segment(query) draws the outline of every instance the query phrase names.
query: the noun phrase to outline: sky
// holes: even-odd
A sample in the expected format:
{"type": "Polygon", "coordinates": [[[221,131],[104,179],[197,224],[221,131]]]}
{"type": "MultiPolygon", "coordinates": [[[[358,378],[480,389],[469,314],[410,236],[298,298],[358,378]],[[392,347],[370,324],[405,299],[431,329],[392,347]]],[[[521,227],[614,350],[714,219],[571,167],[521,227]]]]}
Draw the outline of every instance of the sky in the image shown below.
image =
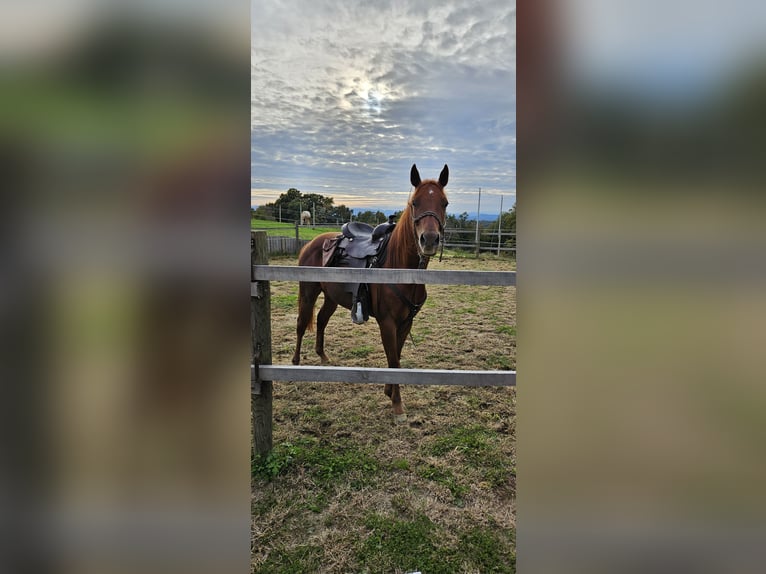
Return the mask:
{"type": "Polygon", "coordinates": [[[403,209],[410,193],[410,166],[416,162],[422,179],[437,178],[445,163],[451,174],[446,188],[450,213],[476,213],[479,187],[482,213],[498,213],[502,194],[504,211],[512,208],[516,192],[516,25],[515,0],[449,0],[439,3],[428,0],[252,0],[251,109],[251,206],[272,202],[292,186],[306,193],[320,193],[357,211],[403,209]]]}

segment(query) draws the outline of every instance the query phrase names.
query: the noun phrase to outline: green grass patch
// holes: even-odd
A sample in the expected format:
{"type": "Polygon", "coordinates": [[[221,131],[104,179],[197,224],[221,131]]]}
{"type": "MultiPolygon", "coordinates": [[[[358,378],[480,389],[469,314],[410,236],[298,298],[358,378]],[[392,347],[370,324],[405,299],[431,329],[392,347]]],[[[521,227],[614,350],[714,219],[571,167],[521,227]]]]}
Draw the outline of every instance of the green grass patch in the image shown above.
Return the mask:
{"type": "Polygon", "coordinates": [[[391,465],[392,468],[398,470],[406,470],[404,471],[410,470],[410,466],[409,462],[405,459],[395,459],[391,465]]]}
{"type": "Polygon", "coordinates": [[[417,475],[447,487],[457,502],[462,502],[464,496],[468,493],[469,489],[466,485],[461,484],[454,475],[451,470],[438,467],[430,464],[426,464],[417,468],[417,475]]]}
{"type": "Polygon", "coordinates": [[[452,428],[447,434],[437,437],[427,448],[428,453],[435,456],[440,456],[452,451],[457,451],[465,455],[467,459],[472,460],[480,457],[488,449],[489,445],[488,440],[491,434],[486,428],[479,426],[459,427],[452,428]]]}
{"type": "Polygon", "coordinates": [[[494,531],[483,528],[477,528],[461,533],[459,539],[458,553],[466,558],[473,568],[469,568],[471,571],[475,569],[480,572],[509,573],[515,572],[516,555],[513,546],[513,538],[506,540],[500,538],[494,531]]]}
{"type": "Polygon", "coordinates": [[[515,552],[513,546],[513,535],[504,536],[505,530],[494,531],[484,527],[474,527],[457,531],[458,542],[456,547],[444,544],[444,531],[421,512],[408,519],[394,518],[375,513],[366,517],[364,524],[371,534],[361,543],[356,557],[366,572],[420,571],[427,574],[452,574],[456,572],[515,573],[515,552]]]}
{"type": "Polygon", "coordinates": [[[481,469],[484,480],[492,487],[510,487],[511,478],[515,475],[515,468],[511,461],[504,457],[498,457],[493,460],[488,458],[485,466],[481,469]]]}
{"type": "Polygon", "coordinates": [[[310,500],[305,504],[305,508],[315,513],[319,513],[327,507],[328,503],[328,499],[326,493],[322,492],[319,492],[310,500]]]}
{"type": "Polygon", "coordinates": [[[294,444],[289,442],[280,443],[266,456],[255,458],[252,463],[252,477],[264,480],[272,480],[280,475],[300,469],[319,483],[327,485],[342,477],[352,485],[358,487],[370,482],[380,469],[377,460],[362,450],[348,444],[338,443],[328,444],[318,439],[302,438],[294,444]]]}
{"type": "MultiPolygon", "coordinates": [[[[430,365],[449,364],[455,358],[451,355],[439,352],[440,353],[429,353],[425,355],[425,360],[426,364],[430,365]]],[[[406,368],[417,368],[417,365],[409,363],[406,365],[402,365],[406,368]]]]}
{"type": "MultiPolygon", "coordinates": [[[[452,452],[458,452],[466,463],[479,472],[482,480],[492,487],[503,487],[510,486],[511,478],[515,473],[515,467],[511,455],[503,452],[497,446],[497,437],[489,430],[480,426],[470,426],[468,427],[456,427],[446,434],[438,437],[423,448],[427,454],[434,456],[442,456],[452,452]]],[[[451,472],[442,470],[440,475],[439,470],[434,467],[433,476],[427,476],[419,471],[420,475],[448,486],[456,498],[461,498],[467,492],[467,488],[462,492],[460,484],[450,479],[451,472]]]]}
{"type": "Polygon", "coordinates": [[[419,571],[431,574],[450,574],[456,571],[438,545],[439,537],[436,527],[427,516],[420,514],[409,520],[402,520],[375,514],[366,517],[365,526],[372,532],[362,544],[357,556],[359,562],[373,572],[393,572],[398,570],[406,572],[419,571]]]}
{"type": "Polygon", "coordinates": [[[351,349],[347,352],[351,355],[358,358],[365,358],[376,350],[374,346],[368,345],[361,345],[363,346],[358,346],[351,349]]]}
{"type": "Polygon", "coordinates": [[[464,308],[460,308],[454,309],[454,313],[458,315],[462,315],[467,314],[474,315],[478,312],[477,311],[475,307],[462,307],[464,308]]]}
{"type": "Polygon", "coordinates": [[[486,364],[489,369],[508,370],[513,370],[513,364],[510,356],[503,354],[495,353],[486,358],[486,364]]]}
{"type": "Polygon", "coordinates": [[[288,294],[284,295],[276,294],[271,295],[271,304],[273,309],[284,310],[295,310],[297,314],[298,304],[298,294],[288,294]]]}
{"type": "MultiPolygon", "coordinates": [[[[269,236],[295,237],[295,225],[291,223],[256,219],[251,219],[251,229],[266,231],[269,236]]],[[[298,235],[300,239],[310,240],[323,233],[331,232],[340,233],[340,226],[327,227],[298,226],[298,235]]]]}
{"type": "Polygon", "coordinates": [[[415,325],[411,331],[407,339],[407,342],[412,343],[417,346],[425,341],[433,334],[433,330],[428,327],[422,327],[415,325]]]}
{"type": "Polygon", "coordinates": [[[325,414],[323,409],[317,405],[312,405],[307,408],[303,413],[304,420],[312,421],[313,420],[320,420],[323,416],[325,414]]]}
{"type": "Polygon", "coordinates": [[[300,452],[300,448],[288,442],[284,442],[274,447],[270,453],[264,456],[260,456],[256,457],[251,460],[251,475],[255,478],[266,480],[270,480],[283,473],[294,463],[300,452]]]}
{"type": "Polygon", "coordinates": [[[516,327],[511,325],[501,325],[496,328],[496,333],[500,334],[504,334],[512,336],[516,336],[516,327]]]}
{"type": "Polygon", "coordinates": [[[320,571],[324,552],[321,547],[310,545],[302,545],[291,548],[276,548],[270,552],[268,557],[264,563],[254,569],[254,572],[273,574],[304,574],[308,572],[313,572],[320,571]]]}

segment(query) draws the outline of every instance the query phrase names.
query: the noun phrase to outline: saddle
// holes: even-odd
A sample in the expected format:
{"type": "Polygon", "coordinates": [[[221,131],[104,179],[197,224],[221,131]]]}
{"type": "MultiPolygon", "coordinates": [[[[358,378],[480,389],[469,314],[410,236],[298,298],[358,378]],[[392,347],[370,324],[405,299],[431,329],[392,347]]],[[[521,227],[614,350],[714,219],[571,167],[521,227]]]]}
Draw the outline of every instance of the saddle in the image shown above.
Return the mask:
{"type": "MultiPolygon", "coordinates": [[[[390,234],[396,226],[391,215],[388,222],[380,224],[374,227],[362,222],[348,222],[343,225],[340,234],[333,238],[327,239],[323,242],[322,266],[360,268],[377,267],[383,264],[390,234]]],[[[352,294],[352,302],[351,313],[353,322],[359,324],[366,322],[369,317],[370,302],[368,284],[350,283],[345,283],[344,290],[352,294]]]]}

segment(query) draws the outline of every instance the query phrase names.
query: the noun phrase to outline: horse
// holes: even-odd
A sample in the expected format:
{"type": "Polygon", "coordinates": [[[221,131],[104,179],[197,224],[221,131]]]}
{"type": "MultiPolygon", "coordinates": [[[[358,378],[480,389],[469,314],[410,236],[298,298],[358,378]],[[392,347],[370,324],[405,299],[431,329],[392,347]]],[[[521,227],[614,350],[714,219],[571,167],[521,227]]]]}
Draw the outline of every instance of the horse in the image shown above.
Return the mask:
{"type": "MultiPolygon", "coordinates": [[[[448,201],[444,189],[448,183],[449,171],[445,163],[438,180],[430,179],[422,180],[414,163],[410,172],[410,181],[414,189],[402,214],[390,234],[385,254],[379,267],[402,269],[426,269],[431,258],[443,247],[446,212],[448,201]]],[[[399,368],[402,349],[406,338],[410,332],[414,318],[425,302],[427,295],[425,285],[413,284],[369,284],[370,315],[377,321],[389,368],[399,368]]],[[[302,340],[306,330],[312,328],[315,303],[320,293],[324,293],[324,301],[316,317],[316,342],[315,349],[323,365],[330,362],[324,351],[324,334],[329,320],[339,305],[351,310],[352,296],[340,283],[300,282],[299,287],[297,329],[297,343],[292,363],[299,365],[302,340]]],[[[317,236],[299,252],[299,266],[322,266],[323,243],[338,236],[331,232],[317,236]]],[[[391,399],[395,421],[404,422],[406,417],[398,384],[385,384],[384,393],[391,399]]]]}

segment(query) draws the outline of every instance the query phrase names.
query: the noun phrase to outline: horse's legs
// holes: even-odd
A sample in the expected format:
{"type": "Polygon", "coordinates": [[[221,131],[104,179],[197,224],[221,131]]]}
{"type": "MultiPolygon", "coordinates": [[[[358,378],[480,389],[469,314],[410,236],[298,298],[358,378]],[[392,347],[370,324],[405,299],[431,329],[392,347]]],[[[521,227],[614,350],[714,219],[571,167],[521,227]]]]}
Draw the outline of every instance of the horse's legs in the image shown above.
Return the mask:
{"type": "MultiPolygon", "coordinates": [[[[397,351],[399,360],[400,360],[402,351],[406,338],[410,331],[412,324],[411,322],[403,324],[397,332],[397,351]]],[[[384,392],[388,397],[392,397],[393,389],[391,384],[386,384],[384,388],[384,392]]]]}
{"type": "MultiPolygon", "coordinates": [[[[382,341],[387,358],[388,368],[400,368],[400,348],[398,344],[396,323],[391,319],[386,319],[379,323],[382,341]]],[[[387,384],[384,390],[385,394],[391,398],[395,419],[398,423],[406,420],[406,416],[401,399],[399,385],[397,384],[387,384]]]]}
{"type": "Polygon", "coordinates": [[[407,337],[411,331],[412,323],[411,321],[403,323],[397,332],[397,350],[399,358],[401,357],[401,353],[407,337]]]}
{"type": "Polygon", "coordinates": [[[324,336],[325,330],[330,318],[336,310],[338,306],[338,304],[329,298],[325,292],[324,302],[317,316],[317,324],[316,343],[315,348],[316,352],[320,357],[322,365],[328,364],[329,360],[327,356],[324,352],[324,336]]]}
{"type": "Polygon", "coordinates": [[[296,349],[291,362],[297,366],[300,362],[300,354],[303,337],[307,328],[309,328],[313,322],[314,307],[316,300],[321,292],[321,286],[319,283],[305,282],[299,282],[299,311],[297,321],[297,340],[296,349]]]}

